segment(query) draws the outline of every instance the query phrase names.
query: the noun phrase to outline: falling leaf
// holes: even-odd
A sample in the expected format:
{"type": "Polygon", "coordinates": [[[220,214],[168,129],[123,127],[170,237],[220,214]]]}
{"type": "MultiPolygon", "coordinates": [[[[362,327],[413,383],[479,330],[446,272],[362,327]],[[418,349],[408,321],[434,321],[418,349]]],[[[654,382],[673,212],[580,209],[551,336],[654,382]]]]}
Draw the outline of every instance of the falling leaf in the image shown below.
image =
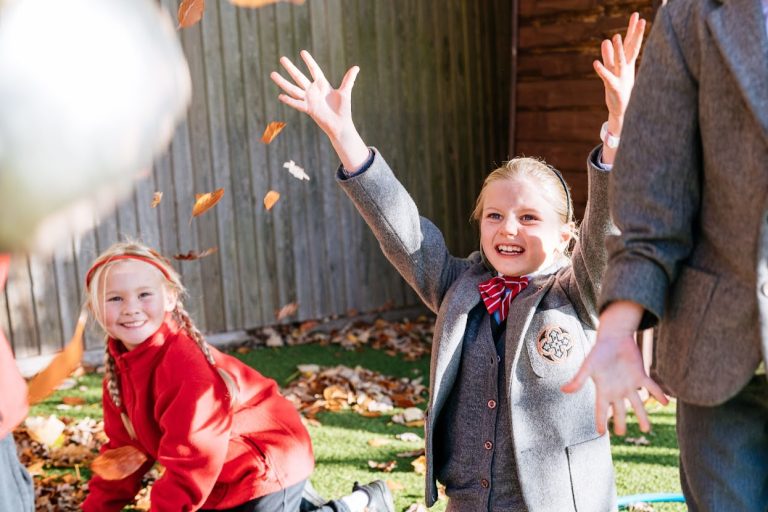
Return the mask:
{"type": "Polygon", "coordinates": [[[288,317],[293,315],[297,312],[299,304],[294,302],[283,306],[280,310],[276,312],[276,321],[280,321],[288,317]]]}
{"type": "Polygon", "coordinates": [[[30,437],[35,441],[49,447],[55,444],[64,431],[66,425],[55,416],[52,415],[46,418],[39,416],[28,417],[25,421],[24,424],[30,437]]]}
{"type": "Polygon", "coordinates": [[[270,210],[278,200],[280,198],[280,194],[274,190],[270,190],[264,197],[264,205],[267,210],[270,210]]]}
{"type": "Polygon", "coordinates": [[[187,28],[199,22],[202,18],[205,5],[204,0],[182,0],[178,10],[178,18],[179,24],[178,28],[187,28]]]}
{"type": "Polygon", "coordinates": [[[196,194],[193,209],[192,216],[196,217],[206,212],[218,203],[225,193],[224,187],[211,192],[200,194],[196,194]]]}
{"type": "Polygon", "coordinates": [[[387,472],[387,473],[391,472],[395,469],[397,465],[397,461],[393,460],[386,462],[377,462],[369,459],[368,464],[369,468],[379,470],[383,472],[387,472]]]}
{"type": "Polygon", "coordinates": [[[66,396],[62,398],[62,403],[68,405],[72,406],[75,405],[82,405],[86,403],[85,399],[81,397],[71,396],[66,396]]]}
{"type": "Polygon", "coordinates": [[[79,366],[83,353],[83,333],[87,318],[86,310],[82,310],[73,335],[66,347],[51,362],[48,367],[38,374],[29,382],[28,391],[28,400],[30,404],[36,404],[48,396],[65,379],[79,366]]]}
{"type": "Polygon", "coordinates": [[[304,3],[304,0],[229,0],[232,4],[239,7],[254,8],[258,8],[280,2],[281,1],[287,1],[291,3],[299,5],[304,3]]]}
{"type": "Polygon", "coordinates": [[[151,204],[151,208],[155,208],[159,205],[161,201],[163,196],[163,192],[157,191],[159,192],[154,192],[153,197],[151,204]]]}
{"type": "Polygon", "coordinates": [[[268,124],[262,136],[262,141],[266,144],[270,144],[283,129],[286,125],[286,122],[281,122],[273,121],[268,124]]]}
{"type": "Polygon", "coordinates": [[[197,260],[208,256],[218,251],[218,247],[214,247],[203,250],[200,254],[196,250],[191,250],[185,254],[176,254],[172,257],[177,260],[186,261],[197,260]]]}
{"type": "Polygon", "coordinates": [[[283,164],[283,168],[286,168],[291,175],[300,180],[310,180],[310,177],[306,173],[303,168],[299,166],[292,160],[283,164]]]}
{"type": "Polygon", "coordinates": [[[127,445],[115,449],[107,450],[97,457],[91,464],[91,470],[106,480],[120,480],[132,474],[138,470],[147,459],[146,455],[133,446],[127,445]]]}

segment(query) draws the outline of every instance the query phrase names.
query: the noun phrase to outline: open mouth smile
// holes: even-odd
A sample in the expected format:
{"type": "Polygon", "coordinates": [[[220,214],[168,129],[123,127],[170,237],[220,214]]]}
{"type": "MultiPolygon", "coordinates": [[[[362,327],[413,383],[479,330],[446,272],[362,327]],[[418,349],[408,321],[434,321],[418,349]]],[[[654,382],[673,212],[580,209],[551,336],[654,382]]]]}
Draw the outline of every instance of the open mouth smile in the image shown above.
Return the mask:
{"type": "Polygon", "coordinates": [[[510,244],[500,244],[495,247],[497,253],[506,256],[512,256],[519,255],[525,252],[523,248],[518,245],[510,244]]]}

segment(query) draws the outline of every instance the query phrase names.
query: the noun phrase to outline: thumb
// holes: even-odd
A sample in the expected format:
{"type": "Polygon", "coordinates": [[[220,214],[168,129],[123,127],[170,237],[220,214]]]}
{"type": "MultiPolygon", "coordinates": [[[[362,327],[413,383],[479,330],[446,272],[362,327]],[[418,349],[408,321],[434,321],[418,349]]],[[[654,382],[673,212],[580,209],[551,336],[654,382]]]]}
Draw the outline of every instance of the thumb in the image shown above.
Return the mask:
{"type": "Polygon", "coordinates": [[[568,393],[574,393],[581,389],[591,375],[591,369],[589,363],[589,359],[586,359],[576,374],[572,378],[572,379],[561,387],[561,391],[568,393]]]}
{"type": "Polygon", "coordinates": [[[359,66],[354,66],[348,70],[343,78],[343,79],[339,88],[340,91],[351,92],[354,85],[355,80],[360,70],[359,66]]]}

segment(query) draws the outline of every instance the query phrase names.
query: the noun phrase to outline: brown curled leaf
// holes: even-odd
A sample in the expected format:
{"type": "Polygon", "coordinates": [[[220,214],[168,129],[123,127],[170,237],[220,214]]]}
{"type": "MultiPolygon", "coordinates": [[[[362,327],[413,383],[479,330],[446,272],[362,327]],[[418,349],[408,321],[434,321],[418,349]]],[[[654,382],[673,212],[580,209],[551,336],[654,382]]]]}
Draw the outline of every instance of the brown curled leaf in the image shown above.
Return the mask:
{"type": "Polygon", "coordinates": [[[133,446],[129,445],[106,451],[99,455],[91,464],[91,470],[106,480],[120,480],[136,472],[144,463],[147,459],[146,455],[133,446]]]}

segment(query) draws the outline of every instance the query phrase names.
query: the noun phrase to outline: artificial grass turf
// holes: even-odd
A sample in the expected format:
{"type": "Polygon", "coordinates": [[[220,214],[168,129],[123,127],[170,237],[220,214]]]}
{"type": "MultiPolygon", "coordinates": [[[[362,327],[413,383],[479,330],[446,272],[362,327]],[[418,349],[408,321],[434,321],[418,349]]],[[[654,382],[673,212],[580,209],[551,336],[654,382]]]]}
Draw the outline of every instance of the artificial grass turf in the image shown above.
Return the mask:
{"type": "MultiPolygon", "coordinates": [[[[422,445],[396,440],[394,435],[404,432],[413,432],[423,437],[422,428],[410,428],[392,423],[390,413],[374,418],[364,417],[350,411],[318,414],[320,426],[309,426],[314,448],[317,465],[312,481],[316,489],[325,497],[338,497],[348,493],[354,481],[363,483],[380,478],[394,482],[400,489],[394,492],[396,510],[405,510],[410,504],[423,501],[424,477],[414,472],[410,463],[414,458],[398,458],[395,454],[417,449],[422,445]],[[385,473],[368,468],[368,460],[380,462],[398,460],[393,472],[385,473]],[[373,447],[367,443],[373,439],[388,439],[390,443],[373,447]]],[[[654,428],[652,434],[644,434],[650,443],[647,447],[626,443],[626,439],[641,436],[633,414],[628,418],[628,434],[625,438],[615,437],[611,441],[619,495],[659,492],[679,492],[677,461],[678,451],[675,433],[674,405],[664,407],[657,404],[648,406],[654,428]]],[[[425,357],[417,361],[407,361],[367,347],[349,351],[335,345],[309,344],[276,348],[257,348],[245,354],[233,354],[283,386],[296,374],[296,365],[310,363],[325,366],[345,365],[350,367],[361,366],[393,377],[424,378],[424,385],[428,384],[429,359],[425,357]]],[[[47,400],[33,407],[31,415],[53,415],[78,417],[101,417],[101,376],[91,374],[78,378],[78,384],[74,388],[57,392],[47,400]],[[64,412],[56,408],[63,396],[81,396],[87,404],[64,412]]],[[[683,504],[653,504],[656,512],[675,512],[686,510],[683,504]]],[[[440,500],[431,510],[441,512],[445,510],[446,500],[440,500]]]]}

